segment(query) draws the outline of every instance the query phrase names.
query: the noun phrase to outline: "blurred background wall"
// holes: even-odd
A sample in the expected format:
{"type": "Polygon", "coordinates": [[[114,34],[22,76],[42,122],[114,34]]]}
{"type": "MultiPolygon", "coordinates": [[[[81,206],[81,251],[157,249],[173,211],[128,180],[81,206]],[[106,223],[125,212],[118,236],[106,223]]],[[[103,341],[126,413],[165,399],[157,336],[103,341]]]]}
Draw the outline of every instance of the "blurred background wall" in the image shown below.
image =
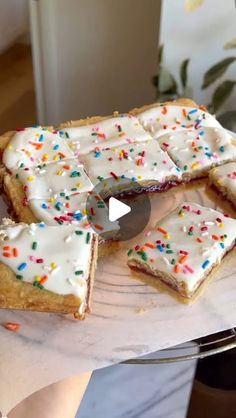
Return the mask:
{"type": "Polygon", "coordinates": [[[60,0],[30,0],[31,22],[36,80],[38,106],[40,121],[44,123],[52,123],[56,124],[65,119],[82,118],[92,114],[108,114],[115,110],[126,111],[134,106],[153,101],[155,97],[155,92],[150,80],[157,67],[157,53],[161,2],[156,0],[122,0],[118,1],[104,0],[72,0],[68,1],[60,0]]]}
{"type": "MultiPolygon", "coordinates": [[[[193,89],[193,97],[199,103],[209,103],[209,99],[214,89],[214,84],[204,91],[201,88],[204,72],[215,63],[228,56],[235,56],[235,50],[224,50],[223,47],[230,39],[236,36],[236,12],[234,0],[205,0],[202,6],[191,12],[186,12],[184,6],[184,1],[163,0],[162,5],[162,13],[161,24],[160,43],[164,43],[164,62],[168,69],[179,79],[179,65],[182,60],[186,58],[190,58],[189,71],[189,83],[193,89]]],[[[224,105],[225,110],[235,108],[236,100],[236,87],[233,93],[224,105]]],[[[236,79],[236,63],[225,72],[224,78],[236,79]]]]}
{"type": "Polygon", "coordinates": [[[8,48],[21,37],[25,37],[28,33],[29,29],[28,10],[28,0],[0,0],[0,53],[4,52],[8,48]]]}
{"type": "Polygon", "coordinates": [[[35,100],[35,87],[32,63],[30,40],[29,25],[28,0],[0,0],[0,134],[6,131],[19,127],[32,125],[37,120],[35,100]]]}

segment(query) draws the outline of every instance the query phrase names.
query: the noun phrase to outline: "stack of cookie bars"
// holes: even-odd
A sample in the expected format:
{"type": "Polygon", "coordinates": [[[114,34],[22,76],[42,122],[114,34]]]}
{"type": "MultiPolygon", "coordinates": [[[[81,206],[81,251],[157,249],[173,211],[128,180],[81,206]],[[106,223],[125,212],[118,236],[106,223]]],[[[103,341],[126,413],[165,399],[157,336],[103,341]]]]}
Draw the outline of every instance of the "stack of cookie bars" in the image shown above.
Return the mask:
{"type": "MultiPolygon", "coordinates": [[[[119,192],[133,194],[143,192],[162,192],[177,185],[185,184],[195,179],[209,176],[211,183],[234,203],[236,202],[236,180],[236,144],[232,137],[207,110],[188,99],[180,99],[173,102],[148,105],[125,114],[116,113],[107,117],[95,117],[64,123],[57,128],[36,126],[4,134],[0,138],[0,149],[2,156],[2,165],[0,171],[4,194],[8,200],[12,216],[17,223],[7,220],[0,228],[0,267],[1,271],[0,288],[0,307],[54,312],[73,313],[79,318],[84,318],[85,312],[90,310],[94,274],[97,260],[97,246],[102,256],[117,245],[114,233],[118,228],[117,224],[104,226],[103,220],[107,217],[107,207],[101,196],[96,196],[96,204],[91,213],[87,213],[86,201],[94,186],[110,177],[114,178],[119,192]],[[95,212],[99,212],[101,222],[92,229],[90,224],[95,212]],[[129,180],[125,190],[120,190],[119,178],[125,178],[129,180]],[[108,233],[106,240],[99,238],[99,234],[104,227],[108,233]]],[[[156,225],[155,229],[128,252],[128,264],[131,269],[145,274],[168,285],[184,298],[191,299],[209,274],[235,244],[236,236],[236,221],[216,211],[186,202],[156,225]]],[[[108,197],[117,192],[113,189],[108,191],[108,197]]]]}

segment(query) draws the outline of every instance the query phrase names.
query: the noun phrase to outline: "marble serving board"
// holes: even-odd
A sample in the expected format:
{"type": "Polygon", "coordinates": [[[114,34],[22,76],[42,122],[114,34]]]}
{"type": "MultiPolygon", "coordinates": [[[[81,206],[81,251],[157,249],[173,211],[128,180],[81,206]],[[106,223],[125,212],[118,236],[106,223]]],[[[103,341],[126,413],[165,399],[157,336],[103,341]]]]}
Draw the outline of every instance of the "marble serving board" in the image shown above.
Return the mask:
{"type": "MultiPolygon", "coordinates": [[[[131,276],[127,264],[127,249],[138,240],[138,236],[131,242],[124,242],[121,249],[107,257],[99,260],[94,289],[92,314],[87,316],[86,321],[75,321],[71,316],[2,310],[0,314],[0,323],[17,322],[22,325],[18,332],[7,331],[4,327],[0,326],[0,410],[5,414],[20,401],[39,389],[63,378],[89,370],[96,369],[181,343],[236,326],[236,262],[233,256],[228,256],[216,273],[213,280],[194,304],[190,305],[182,304],[168,294],[148,286],[131,276]]],[[[192,186],[175,188],[166,193],[153,194],[151,198],[152,210],[148,228],[183,201],[190,201],[222,210],[233,215],[230,205],[220,201],[216,194],[205,188],[205,182],[196,182],[192,186]]],[[[7,208],[1,203],[3,217],[7,208]]]]}

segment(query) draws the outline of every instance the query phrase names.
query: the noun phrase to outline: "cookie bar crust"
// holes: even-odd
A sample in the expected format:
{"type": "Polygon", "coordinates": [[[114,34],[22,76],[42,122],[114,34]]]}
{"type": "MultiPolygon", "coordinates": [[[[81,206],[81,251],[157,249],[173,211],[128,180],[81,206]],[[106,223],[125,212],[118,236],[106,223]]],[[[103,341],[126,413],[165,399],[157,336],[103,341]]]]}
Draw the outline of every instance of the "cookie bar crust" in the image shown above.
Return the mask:
{"type": "Polygon", "coordinates": [[[115,111],[111,115],[101,116],[98,115],[81,119],[76,120],[66,121],[60,124],[57,128],[59,130],[72,127],[76,127],[89,125],[98,123],[104,120],[112,118],[121,116],[123,114],[129,114],[135,116],[151,108],[156,107],[162,104],[168,105],[179,106],[184,106],[201,108],[202,110],[206,110],[206,106],[197,105],[193,100],[186,98],[181,98],[171,101],[167,101],[164,103],[154,103],[142,106],[138,108],[134,108],[127,112],[123,112],[115,111]]]}
{"type": "Polygon", "coordinates": [[[158,103],[158,102],[146,105],[141,106],[143,107],[135,108],[129,111],[129,114],[136,116],[146,111],[147,110],[157,107],[161,105],[176,106],[185,107],[183,106],[189,107],[193,107],[198,108],[202,110],[206,110],[206,108],[205,106],[197,105],[193,100],[186,98],[181,98],[171,101],[167,101],[163,103],[158,103]]]}
{"type": "Polygon", "coordinates": [[[236,211],[236,162],[232,162],[225,165],[216,168],[210,171],[208,181],[208,185],[212,188],[219,194],[227,199],[231,204],[236,211]]]}
{"type": "Polygon", "coordinates": [[[120,116],[120,114],[118,111],[114,111],[113,114],[105,116],[95,116],[84,118],[85,119],[72,120],[61,123],[57,128],[58,130],[62,130],[66,128],[77,127],[86,126],[94,124],[96,124],[102,121],[120,116]]]}
{"type": "Polygon", "coordinates": [[[0,156],[1,160],[2,158],[3,153],[11,139],[12,139],[17,132],[18,131],[8,131],[6,132],[0,136],[0,156]]]}
{"type": "Polygon", "coordinates": [[[22,184],[19,179],[15,178],[14,175],[7,173],[4,177],[3,187],[3,191],[6,196],[9,203],[10,209],[12,209],[16,217],[19,221],[27,224],[36,223],[40,221],[34,214],[29,207],[25,192],[24,192],[22,184]]]}
{"type": "Polygon", "coordinates": [[[2,161],[3,154],[8,144],[13,137],[15,135],[16,131],[8,131],[0,136],[0,187],[2,188],[4,178],[5,172],[6,174],[6,169],[2,161]]]}

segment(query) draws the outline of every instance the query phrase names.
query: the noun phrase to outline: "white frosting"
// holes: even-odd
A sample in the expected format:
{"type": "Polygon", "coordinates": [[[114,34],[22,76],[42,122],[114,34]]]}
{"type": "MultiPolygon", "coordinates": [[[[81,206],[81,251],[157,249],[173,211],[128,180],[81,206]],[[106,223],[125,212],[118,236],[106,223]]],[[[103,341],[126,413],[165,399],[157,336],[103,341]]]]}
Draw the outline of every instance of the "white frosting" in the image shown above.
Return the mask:
{"type": "Polygon", "coordinates": [[[236,198],[236,162],[232,162],[221,166],[214,169],[210,172],[210,177],[211,181],[213,181],[215,185],[219,187],[219,189],[224,188],[226,193],[228,192],[236,198]]]}
{"type": "Polygon", "coordinates": [[[23,165],[29,167],[35,166],[42,163],[47,163],[60,160],[60,159],[72,157],[73,153],[66,142],[58,133],[47,130],[41,127],[35,128],[27,128],[16,133],[10,141],[5,150],[3,156],[3,162],[8,169],[13,169],[23,165]]]}
{"type": "Polygon", "coordinates": [[[18,279],[40,286],[48,290],[61,295],[67,295],[71,294],[80,297],[84,302],[87,294],[87,282],[89,275],[90,268],[93,236],[90,232],[83,231],[76,226],[71,225],[62,227],[58,226],[51,227],[40,224],[32,224],[29,226],[19,224],[15,226],[1,226],[0,233],[6,235],[5,239],[0,241],[0,261],[10,267],[16,275],[18,279]],[[5,255],[10,253],[10,257],[5,255]]]}
{"type": "Polygon", "coordinates": [[[84,192],[92,189],[93,185],[84,170],[82,166],[78,163],[77,159],[70,159],[39,166],[40,167],[23,168],[12,171],[19,179],[22,183],[28,200],[33,199],[45,199],[57,195],[61,193],[69,195],[78,192],[84,192]]]}
{"type": "Polygon", "coordinates": [[[139,114],[138,118],[140,122],[148,132],[150,132],[154,138],[158,138],[164,134],[182,130],[187,128],[188,129],[197,129],[201,127],[211,127],[222,128],[219,122],[210,114],[197,108],[193,108],[185,106],[178,106],[169,105],[165,106],[159,106],[151,108],[139,114]]]}
{"type": "Polygon", "coordinates": [[[64,138],[67,138],[71,148],[78,152],[80,154],[85,154],[92,151],[96,148],[101,149],[117,146],[123,144],[147,140],[151,136],[143,128],[136,117],[129,115],[122,115],[122,116],[106,119],[95,124],[91,124],[78,127],[74,127],[66,128],[60,131],[64,138]]]}
{"type": "Polygon", "coordinates": [[[172,276],[178,283],[183,282],[190,293],[194,292],[202,279],[206,276],[214,264],[219,262],[225,253],[232,245],[236,238],[236,220],[226,217],[221,213],[212,209],[204,207],[194,203],[183,203],[183,204],[164,218],[158,222],[154,230],[149,233],[138,243],[139,247],[129,252],[129,261],[136,260],[148,265],[156,272],[160,271],[172,276]],[[188,252],[186,259],[182,257],[188,252]]]}
{"type": "Polygon", "coordinates": [[[206,128],[202,128],[195,130],[184,130],[176,132],[159,137],[158,141],[163,150],[165,150],[175,162],[177,166],[181,168],[185,172],[191,172],[195,170],[200,170],[211,166],[215,164],[219,164],[230,159],[232,160],[236,158],[236,146],[232,143],[230,135],[223,129],[213,128],[208,127],[206,128]]]}
{"type": "Polygon", "coordinates": [[[168,156],[168,154],[162,151],[156,140],[150,140],[145,142],[140,142],[129,145],[124,145],[114,148],[104,150],[99,153],[94,152],[82,157],[87,172],[94,184],[99,182],[100,179],[112,177],[112,173],[119,177],[120,176],[124,176],[138,182],[145,180],[154,180],[160,182],[165,182],[165,180],[171,176],[175,176],[176,178],[180,178],[181,174],[179,170],[168,156]]]}
{"type": "Polygon", "coordinates": [[[100,196],[96,195],[92,192],[89,193],[79,193],[68,196],[59,196],[56,198],[46,199],[32,199],[29,203],[30,208],[40,222],[41,220],[48,225],[59,225],[57,224],[65,225],[70,224],[77,225],[81,228],[91,231],[90,222],[93,226],[93,230],[100,233],[116,231],[120,228],[118,222],[109,222],[108,209],[105,203],[100,196]],[[92,212],[87,214],[86,203],[88,195],[92,195],[95,199],[96,203],[94,205],[92,212]]]}

